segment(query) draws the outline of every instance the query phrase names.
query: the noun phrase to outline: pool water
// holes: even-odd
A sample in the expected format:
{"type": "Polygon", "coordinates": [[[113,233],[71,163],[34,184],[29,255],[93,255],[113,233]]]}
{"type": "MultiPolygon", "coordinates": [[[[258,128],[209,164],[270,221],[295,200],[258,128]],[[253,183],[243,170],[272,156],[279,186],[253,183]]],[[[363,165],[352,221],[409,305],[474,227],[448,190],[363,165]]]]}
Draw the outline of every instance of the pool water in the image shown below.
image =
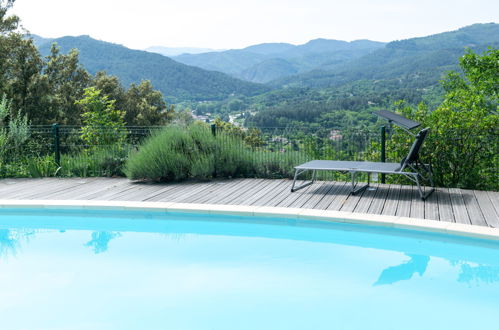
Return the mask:
{"type": "Polygon", "coordinates": [[[265,218],[173,213],[75,210],[0,209],[0,328],[5,329],[352,329],[463,329],[496,328],[499,321],[499,242],[384,228],[280,218],[265,218]]]}

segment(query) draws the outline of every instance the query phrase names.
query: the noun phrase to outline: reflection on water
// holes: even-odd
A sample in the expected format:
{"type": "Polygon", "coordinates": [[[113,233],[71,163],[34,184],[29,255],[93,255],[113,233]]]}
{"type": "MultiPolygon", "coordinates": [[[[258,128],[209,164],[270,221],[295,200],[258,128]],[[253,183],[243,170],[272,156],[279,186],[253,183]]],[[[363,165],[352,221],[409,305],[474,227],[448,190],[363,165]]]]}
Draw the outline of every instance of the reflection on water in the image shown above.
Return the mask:
{"type": "Polygon", "coordinates": [[[392,284],[404,280],[408,280],[412,278],[415,273],[417,273],[421,276],[423,276],[427,268],[430,258],[427,256],[416,255],[412,255],[406,254],[410,259],[410,260],[399,265],[390,267],[383,270],[378,279],[373,285],[381,285],[392,284]]]}
{"type": "Polygon", "coordinates": [[[9,255],[9,254],[16,255],[16,253],[19,243],[18,239],[14,237],[14,236],[11,230],[5,229],[0,229],[0,257],[3,257],[9,255]]]}
{"type": "Polygon", "coordinates": [[[20,247],[20,243],[23,239],[27,241],[35,235],[35,230],[28,229],[12,229],[14,230],[6,229],[0,229],[0,257],[6,257],[10,255],[12,256],[16,256],[18,251],[20,247]]]}
{"type": "Polygon", "coordinates": [[[489,283],[499,282],[499,267],[490,266],[484,265],[471,265],[467,263],[462,263],[460,269],[460,273],[458,279],[459,282],[478,285],[480,281],[481,282],[485,283],[489,283]]]}
{"type": "Polygon", "coordinates": [[[107,251],[109,242],[113,239],[122,236],[122,234],[118,232],[112,232],[103,231],[99,232],[92,232],[91,236],[92,238],[89,242],[85,243],[85,246],[90,247],[92,247],[95,254],[98,254],[107,251]]]}

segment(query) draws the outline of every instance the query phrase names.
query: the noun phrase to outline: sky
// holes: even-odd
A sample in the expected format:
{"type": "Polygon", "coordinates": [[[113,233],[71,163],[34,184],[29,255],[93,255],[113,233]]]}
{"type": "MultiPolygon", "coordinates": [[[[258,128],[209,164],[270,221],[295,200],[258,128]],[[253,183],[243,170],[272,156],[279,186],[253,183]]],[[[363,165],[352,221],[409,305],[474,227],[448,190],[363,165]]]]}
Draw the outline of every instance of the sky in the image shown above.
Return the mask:
{"type": "Polygon", "coordinates": [[[84,0],[16,0],[12,12],[20,16],[23,25],[30,33],[53,38],[69,35],[89,35],[93,38],[119,44],[136,49],[144,49],[150,46],[183,47],[198,47],[218,49],[241,48],[251,45],[269,42],[284,42],[301,45],[312,39],[321,38],[351,41],[359,39],[367,39],[385,42],[429,35],[453,30],[476,23],[499,22],[499,0],[242,0],[84,0]]]}

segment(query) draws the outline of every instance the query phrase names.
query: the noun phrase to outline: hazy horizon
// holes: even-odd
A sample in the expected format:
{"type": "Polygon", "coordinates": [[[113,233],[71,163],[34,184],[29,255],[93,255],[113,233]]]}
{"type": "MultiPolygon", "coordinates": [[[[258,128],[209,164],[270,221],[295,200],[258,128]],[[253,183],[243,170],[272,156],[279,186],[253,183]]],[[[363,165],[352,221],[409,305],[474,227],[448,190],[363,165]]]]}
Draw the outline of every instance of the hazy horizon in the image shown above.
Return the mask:
{"type": "Polygon", "coordinates": [[[494,23],[499,21],[499,2],[487,0],[468,1],[464,0],[444,0],[436,3],[432,0],[410,0],[402,2],[398,0],[380,0],[375,3],[368,0],[357,0],[346,3],[342,1],[310,0],[305,3],[298,0],[256,0],[250,3],[224,0],[215,0],[209,3],[198,0],[171,1],[164,3],[159,0],[143,0],[140,6],[129,0],[121,1],[118,7],[114,1],[94,0],[78,3],[61,0],[36,1],[32,0],[16,0],[12,13],[19,15],[23,26],[31,33],[47,38],[67,36],[89,35],[96,39],[119,44],[135,49],[144,49],[155,46],[178,48],[238,49],[261,43],[279,43],[302,44],[317,38],[351,41],[365,39],[384,42],[425,36],[454,30],[476,23],[494,23]]]}

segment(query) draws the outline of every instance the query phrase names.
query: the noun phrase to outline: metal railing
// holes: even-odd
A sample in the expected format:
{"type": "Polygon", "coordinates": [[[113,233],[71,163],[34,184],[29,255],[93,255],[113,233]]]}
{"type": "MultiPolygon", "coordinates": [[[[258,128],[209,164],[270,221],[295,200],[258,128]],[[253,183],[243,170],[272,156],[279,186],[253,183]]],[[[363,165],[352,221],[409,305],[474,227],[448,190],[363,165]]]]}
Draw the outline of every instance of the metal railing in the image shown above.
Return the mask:
{"type": "MultiPolygon", "coordinates": [[[[222,148],[231,148],[234,153],[246,153],[260,169],[260,175],[267,177],[288,177],[292,176],[294,166],[313,159],[349,160],[399,162],[404,155],[393,151],[392,135],[387,133],[384,127],[368,130],[323,130],[319,133],[315,134],[300,127],[270,127],[242,130],[238,129],[230,130],[212,125],[210,129],[222,148]]],[[[55,125],[48,126],[29,126],[26,136],[18,141],[2,141],[0,136],[0,177],[23,176],[102,176],[123,175],[122,168],[131,152],[136,149],[153,133],[166,128],[161,126],[143,127],[125,127],[124,132],[127,138],[120,144],[111,144],[91,145],[82,138],[82,127],[55,125]]],[[[476,137],[477,143],[486,142],[484,152],[491,156],[490,164],[479,174],[493,182],[498,177],[499,167],[497,159],[499,152],[499,136],[494,134],[484,137],[476,137]]],[[[322,173],[324,179],[342,179],[341,175],[333,173],[322,173]]],[[[456,134],[454,144],[461,144],[460,135],[456,134]]],[[[407,149],[413,138],[407,137],[407,149]]],[[[0,131],[5,133],[8,128],[4,127],[0,131]]],[[[385,178],[380,176],[380,182],[384,182],[385,178]]]]}

